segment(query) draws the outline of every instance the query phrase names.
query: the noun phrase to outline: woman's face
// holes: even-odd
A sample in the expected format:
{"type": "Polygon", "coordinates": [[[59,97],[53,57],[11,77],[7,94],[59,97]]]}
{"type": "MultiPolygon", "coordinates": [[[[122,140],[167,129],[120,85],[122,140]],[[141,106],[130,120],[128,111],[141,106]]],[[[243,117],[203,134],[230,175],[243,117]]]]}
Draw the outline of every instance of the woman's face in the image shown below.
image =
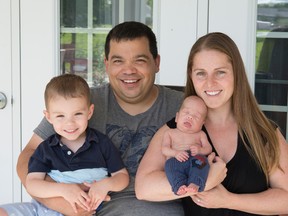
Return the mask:
{"type": "Polygon", "coordinates": [[[231,98],[233,93],[234,85],[234,76],[231,62],[229,60],[226,54],[215,50],[202,50],[196,54],[193,61],[193,65],[192,70],[190,74],[197,95],[201,97],[205,102],[208,108],[213,109],[219,108],[225,106],[231,106],[231,98]]]}

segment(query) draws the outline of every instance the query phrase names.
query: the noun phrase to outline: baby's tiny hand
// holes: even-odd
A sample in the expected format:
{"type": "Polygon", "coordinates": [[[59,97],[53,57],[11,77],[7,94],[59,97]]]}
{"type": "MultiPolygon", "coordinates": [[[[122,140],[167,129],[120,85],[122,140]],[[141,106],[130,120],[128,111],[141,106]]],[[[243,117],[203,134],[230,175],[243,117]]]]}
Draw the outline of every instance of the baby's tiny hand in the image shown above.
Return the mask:
{"type": "Polygon", "coordinates": [[[191,156],[194,156],[198,154],[200,150],[200,147],[196,145],[192,145],[190,148],[191,156]]]}
{"type": "Polygon", "coordinates": [[[185,151],[180,151],[178,152],[177,152],[175,157],[179,162],[183,162],[188,160],[189,158],[189,154],[185,151]]]}

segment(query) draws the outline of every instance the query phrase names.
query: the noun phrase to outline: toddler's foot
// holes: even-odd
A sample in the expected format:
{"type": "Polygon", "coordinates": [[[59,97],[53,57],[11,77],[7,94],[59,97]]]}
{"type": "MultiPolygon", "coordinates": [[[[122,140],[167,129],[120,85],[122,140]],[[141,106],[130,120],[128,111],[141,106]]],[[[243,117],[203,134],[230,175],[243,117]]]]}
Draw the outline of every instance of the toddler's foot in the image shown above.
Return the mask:
{"type": "Polygon", "coordinates": [[[186,192],[194,193],[198,192],[199,188],[199,186],[195,184],[191,183],[188,185],[189,186],[185,188],[186,192]]]}
{"type": "Polygon", "coordinates": [[[188,193],[187,192],[186,188],[187,189],[186,185],[181,185],[183,186],[180,186],[176,194],[180,196],[186,194],[184,193],[188,193]]]}

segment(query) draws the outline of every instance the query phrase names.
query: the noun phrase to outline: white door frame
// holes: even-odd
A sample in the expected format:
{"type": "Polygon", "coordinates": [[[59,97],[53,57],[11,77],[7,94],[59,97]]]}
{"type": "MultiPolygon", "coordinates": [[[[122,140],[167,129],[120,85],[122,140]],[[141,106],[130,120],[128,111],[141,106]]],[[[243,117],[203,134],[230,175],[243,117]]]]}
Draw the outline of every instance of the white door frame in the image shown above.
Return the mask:
{"type": "Polygon", "coordinates": [[[16,164],[18,156],[20,152],[21,141],[20,134],[21,111],[20,108],[21,103],[20,96],[20,86],[19,41],[19,0],[1,0],[0,15],[0,29],[2,30],[0,36],[0,55],[1,69],[0,88],[0,92],[6,95],[7,103],[3,109],[0,109],[0,117],[1,121],[0,130],[0,149],[1,147],[0,156],[1,171],[0,188],[1,193],[0,198],[0,203],[15,202],[21,201],[21,184],[17,176],[16,169],[16,164]]]}

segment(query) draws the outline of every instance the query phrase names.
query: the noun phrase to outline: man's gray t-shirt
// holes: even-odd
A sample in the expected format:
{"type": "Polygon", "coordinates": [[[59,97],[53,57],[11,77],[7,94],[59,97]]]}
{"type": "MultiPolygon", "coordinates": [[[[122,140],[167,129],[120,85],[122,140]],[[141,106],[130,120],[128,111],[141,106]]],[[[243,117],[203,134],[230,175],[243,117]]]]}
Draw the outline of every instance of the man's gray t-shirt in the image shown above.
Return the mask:
{"type": "MultiPolygon", "coordinates": [[[[124,163],[130,175],[130,184],[126,189],[120,192],[111,193],[111,201],[104,203],[102,209],[96,214],[100,216],[107,215],[140,216],[183,215],[181,201],[155,202],[150,202],[137,200],[134,190],[135,175],[139,164],[153,136],[158,129],[175,116],[183,100],[183,93],[161,86],[157,86],[159,90],[159,95],[155,102],[146,112],[133,116],[126,113],[118,104],[109,84],[103,86],[91,89],[91,101],[95,106],[94,113],[89,122],[89,126],[102,132],[108,136],[119,150],[121,154],[124,163]]],[[[52,127],[44,118],[39,126],[33,131],[43,139],[45,139],[54,132],[52,127]]]]}

